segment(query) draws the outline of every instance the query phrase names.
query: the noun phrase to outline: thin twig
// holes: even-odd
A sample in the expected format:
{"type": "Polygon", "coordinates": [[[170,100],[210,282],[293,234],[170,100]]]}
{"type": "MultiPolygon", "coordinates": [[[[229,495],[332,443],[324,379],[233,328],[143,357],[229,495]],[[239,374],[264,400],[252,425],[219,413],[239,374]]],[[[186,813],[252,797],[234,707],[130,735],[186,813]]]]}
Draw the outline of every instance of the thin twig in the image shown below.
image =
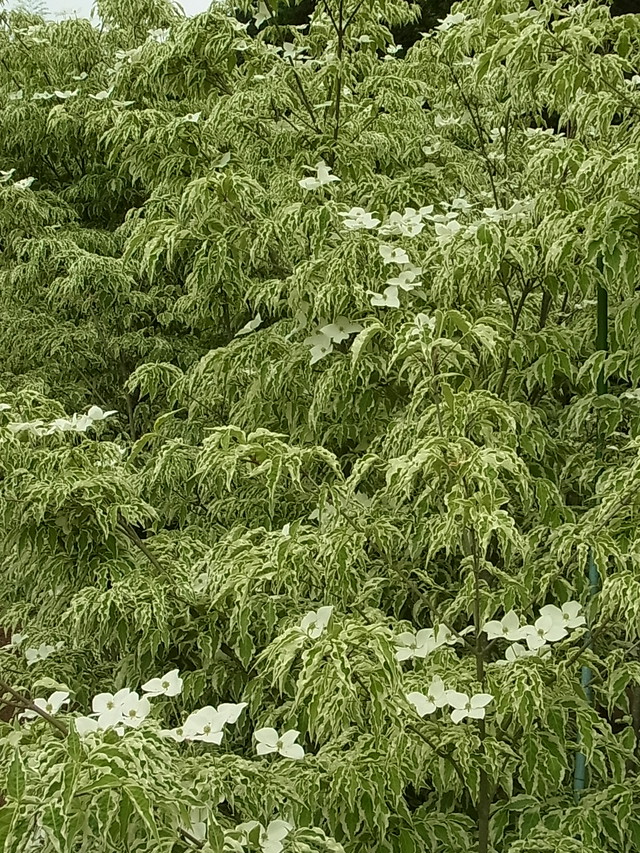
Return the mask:
{"type": "Polygon", "coordinates": [[[68,729],[65,724],[41,708],[17,691],[4,681],[0,679],[0,689],[10,694],[20,705],[20,707],[26,708],[36,713],[48,722],[64,736],[68,736],[68,729]]]}

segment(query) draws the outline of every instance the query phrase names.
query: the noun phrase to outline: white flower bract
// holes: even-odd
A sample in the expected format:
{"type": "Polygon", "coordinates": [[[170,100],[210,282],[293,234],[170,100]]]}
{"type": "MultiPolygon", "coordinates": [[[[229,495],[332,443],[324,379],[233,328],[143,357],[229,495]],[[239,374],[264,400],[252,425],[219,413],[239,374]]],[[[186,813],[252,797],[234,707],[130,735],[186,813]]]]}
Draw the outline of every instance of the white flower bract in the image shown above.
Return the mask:
{"type": "Polygon", "coordinates": [[[179,676],[179,669],[173,669],[160,678],[154,678],[143,684],[141,689],[150,696],[158,696],[163,695],[168,697],[179,695],[182,691],[183,681],[179,676]]]}
{"type": "Polygon", "coordinates": [[[323,633],[327,626],[333,611],[333,606],[323,606],[316,611],[312,611],[306,615],[302,620],[300,627],[309,637],[313,639],[317,638],[323,633]]]}
{"type": "Polygon", "coordinates": [[[274,728],[266,727],[255,731],[254,736],[257,742],[257,751],[258,755],[264,755],[272,753],[277,753],[284,757],[292,759],[300,759],[304,757],[304,748],[299,744],[295,743],[300,733],[295,730],[289,730],[285,732],[280,736],[274,728]]]}

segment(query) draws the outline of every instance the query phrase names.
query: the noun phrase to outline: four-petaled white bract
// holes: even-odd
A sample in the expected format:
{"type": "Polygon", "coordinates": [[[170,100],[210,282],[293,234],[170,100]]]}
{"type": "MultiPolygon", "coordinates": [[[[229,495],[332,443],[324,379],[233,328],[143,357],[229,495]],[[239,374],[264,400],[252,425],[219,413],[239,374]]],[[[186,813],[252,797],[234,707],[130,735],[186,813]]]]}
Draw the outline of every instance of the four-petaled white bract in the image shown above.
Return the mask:
{"type": "Polygon", "coordinates": [[[541,616],[548,616],[554,623],[569,629],[576,628],[585,625],[586,621],[585,617],[580,614],[581,606],[579,602],[575,601],[569,601],[558,607],[555,605],[546,605],[539,609],[541,616]]]}
{"type": "Polygon", "coordinates": [[[331,174],[331,168],[322,160],[315,164],[316,176],[302,179],[298,181],[299,185],[305,189],[312,190],[334,182],[340,181],[339,177],[331,174]]]}
{"type": "MultiPolygon", "coordinates": [[[[48,699],[40,698],[35,698],[32,703],[51,716],[55,715],[60,709],[63,704],[68,703],[69,699],[69,692],[55,691],[50,695],[48,699]]],[[[29,709],[23,712],[20,717],[26,719],[36,718],[39,716],[36,711],[29,709]]]]}
{"type": "Polygon", "coordinates": [[[398,296],[398,287],[391,285],[386,287],[383,294],[375,293],[372,296],[370,300],[371,305],[375,307],[387,307],[396,308],[400,307],[400,302],[398,296]]]}
{"type": "Polygon", "coordinates": [[[141,697],[135,692],[131,692],[124,700],[120,708],[121,718],[123,724],[128,727],[136,728],[144,721],[151,711],[151,705],[147,697],[141,697]]]}
{"type": "Polygon", "coordinates": [[[237,721],[242,711],[247,707],[247,703],[243,702],[239,703],[222,703],[217,708],[217,712],[223,715],[225,719],[225,723],[233,724],[237,721]]]}
{"type": "Polygon", "coordinates": [[[183,681],[179,676],[179,669],[173,669],[160,678],[154,678],[143,684],[141,689],[150,696],[158,696],[162,695],[169,696],[175,696],[181,693],[183,685],[183,681]]]}
{"type": "Polygon", "coordinates": [[[447,699],[447,703],[454,709],[451,713],[451,720],[456,723],[467,717],[474,719],[483,719],[485,716],[485,706],[489,704],[493,699],[493,695],[481,693],[470,697],[465,693],[461,693],[454,691],[449,691],[447,699]]]}
{"type": "Polygon", "coordinates": [[[431,714],[448,703],[448,698],[450,691],[445,688],[444,683],[440,677],[435,677],[427,689],[427,693],[413,692],[406,694],[407,699],[415,708],[418,714],[422,717],[428,714],[431,714]]]}
{"type": "Polygon", "coordinates": [[[189,716],[182,726],[183,738],[189,740],[193,740],[217,744],[221,743],[223,736],[223,730],[224,726],[227,721],[227,715],[211,706],[206,706],[189,715],[189,716]]]}
{"type": "Polygon", "coordinates": [[[421,282],[416,278],[421,274],[422,269],[417,267],[403,270],[396,276],[387,280],[386,284],[397,289],[401,289],[407,292],[420,286],[421,282]]]}
{"type": "Polygon", "coordinates": [[[545,644],[537,649],[529,649],[520,643],[514,643],[506,649],[505,656],[505,661],[501,662],[512,662],[520,658],[524,658],[533,656],[546,657],[550,654],[550,651],[545,644]]]}
{"type": "Polygon", "coordinates": [[[42,643],[37,649],[33,648],[27,648],[25,651],[25,657],[27,665],[30,665],[38,661],[44,660],[57,650],[57,646],[53,646],[45,643],[42,643]]]}
{"type": "Polygon", "coordinates": [[[92,702],[92,709],[95,715],[99,715],[109,711],[115,710],[119,712],[124,705],[125,701],[132,691],[128,688],[123,688],[114,694],[106,692],[94,695],[92,702]]]}
{"type": "Polygon", "coordinates": [[[533,626],[529,625],[523,628],[523,636],[527,643],[529,649],[535,650],[540,648],[549,642],[555,642],[560,640],[567,636],[568,632],[562,623],[556,623],[549,615],[542,615],[536,621],[533,626]]]}
{"type": "Polygon", "coordinates": [[[403,632],[396,637],[395,641],[400,647],[396,653],[397,660],[406,660],[412,658],[424,658],[431,652],[444,645],[455,645],[463,642],[462,636],[471,631],[472,627],[465,628],[458,637],[451,629],[444,625],[440,625],[436,631],[432,628],[421,629],[417,633],[409,632],[403,632]]]}
{"type": "Polygon", "coordinates": [[[103,420],[112,415],[118,412],[115,410],[110,410],[104,411],[101,407],[94,405],[88,410],[87,415],[92,421],[103,420]]]}
{"type": "Polygon", "coordinates": [[[340,343],[350,337],[350,335],[360,332],[363,327],[357,323],[351,323],[345,316],[339,315],[333,323],[322,326],[319,333],[330,339],[334,343],[340,343]]]}
{"type": "Polygon", "coordinates": [[[398,635],[395,639],[396,644],[401,647],[396,651],[396,658],[400,661],[412,658],[424,658],[428,653],[436,648],[435,639],[435,633],[433,628],[424,628],[415,633],[411,632],[404,632],[398,635]]]}
{"type": "Polygon", "coordinates": [[[350,230],[371,230],[375,228],[380,224],[380,220],[376,218],[362,207],[353,207],[348,211],[338,212],[338,215],[344,217],[343,221],[343,225],[350,230]]]}
{"type": "Polygon", "coordinates": [[[277,819],[270,822],[266,828],[257,821],[251,821],[236,825],[236,831],[242,832],[242,839],[240,843],[244,846],[249,844],[249,836],[256,830],[258,830],[258,836],[257,841],[263,853],[279,853],[283,848],[282,842],[291,831],[293,827],[290,823],[277,819]]]}
{"type": "Polygon", "coordinates": [[[432,334],[435,330],[437,322],[436,317],[431,317],[423,313],[418,313],[414,319],[414,324],[417,329],[412,330],[412,334],[417,335],[424,329],[428,329],[432,334]]]}
{"type": "Polygon", "coordinates": [[[284,757],[292,759],[300,759],[304,757],[304,750],[302,746],[295,743],[300,733],[295,730],[289,730],[285,732],[280,736],[274,728],[268,727],[264,727],[254,732],[254,736],[257,742],[257,754],[262,755],[276,752],[284,757]]]}
{"type": "Polygon", "coordinates": [[[511,641],[517,641],[525,638],[526,634],[526,628],[521,627],[520,620],[515,611],[511,610],[500,620],[492,620],[486,623],[483,628],[489,640],[499,638],[504,638],[511,641]]]}
{"type": "Polygon", "coordinates": [[[379,233],[385,235],[394,235],[410,237],[414,237],[420,234],[424,227],[423,219],[432,208],[421,208],[417,211],[412,208],[405,208],[404,215],[396,211],[391,213],[387,221],[379,228],[379,233]]]}
{"type": "Polygon", "coordinates": [[[379,247],[379,251],[385,264],[396,264],[400,265],[409,264],[410,260],[405,250],[399,247],[394,247],[387,244],[381,244],[379,247]]]}
{"type": "Polygon", "coordinates": [[[321,332],[320,332],[304,340],[304,345],[311,345],[311,359],[310,363],[313,364],[333,351],[333,343],[331,338],[327,335],[321,332]]]}
{"type": "Polygon", "coordinates": [[[436,222],[434,226],[438,243],[443,246],[452,241],[457,233],[462,230],[462,225],[457,220],[453,219],[446,224],[436,222]]]}
{"type": "Polygon", "coordinates": [[[316,611],[312,611],[305,615],[301,623],[300,627],[309,637],[314,639],[320,636],[324,631],[330,619],[333,610],[333,606],[323,606],[316,611]]]}

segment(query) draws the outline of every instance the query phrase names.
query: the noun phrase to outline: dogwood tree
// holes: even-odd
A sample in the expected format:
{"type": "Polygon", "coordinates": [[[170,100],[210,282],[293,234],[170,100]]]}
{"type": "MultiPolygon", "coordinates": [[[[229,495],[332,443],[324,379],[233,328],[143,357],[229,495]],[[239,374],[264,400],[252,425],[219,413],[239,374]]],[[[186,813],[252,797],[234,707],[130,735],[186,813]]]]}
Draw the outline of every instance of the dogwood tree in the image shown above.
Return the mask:
{"type": "Polygon", "coordinates": [[[640,26],[634,15],[612,18],[606,1],[463,0],[405,52],[391,34],[419,19],[420,6],[407,0],[322,0],[304,24],[284,25],[275,2],[218,3],[192,19],[167,0],[98,0],[100,27],[81,20],[47,23],[29,14],[3,12],[0,34],[0,507],[2,511],[0,692],[5,706],[0,731],[0,838],[7,853],[254,851],[561,853],[634,851],[640,844],[637,734],[640,730],[640,551],[638,535],[640,401],[638,137],[640,26]]]}

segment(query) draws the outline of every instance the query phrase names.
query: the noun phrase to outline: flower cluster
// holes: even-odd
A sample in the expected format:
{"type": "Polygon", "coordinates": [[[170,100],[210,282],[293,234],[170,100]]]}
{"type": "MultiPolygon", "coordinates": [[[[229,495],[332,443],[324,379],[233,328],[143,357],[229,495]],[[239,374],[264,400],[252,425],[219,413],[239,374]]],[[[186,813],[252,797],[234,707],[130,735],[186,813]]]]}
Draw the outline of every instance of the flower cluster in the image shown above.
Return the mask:
{"type": "MultiPolygon", "coordinates": [[[[172,670],[160,678],[151,679],[141,688],[147,695],[140,697],[138,693],[127,688],[123,688],[114,694],[106,692],[95,695],[92,700],[92,713],[87,716],[79,716],[74,719],[75,729],[80,736],[113,729],[120,735],[124,734],[125,728],[137,728],[147,717],[151,710],[150,698],[161,696],[175,696],[181,692],[183,683],[176,670],[172,670]]],[[[63,705],[69,703],[69,692],[56,691],[47,699],[38,697],[33,700],[33,704],[50,715],[55,715],[63,705]]],[[[24,719],[33,719],[39,716],[36,710],[29,709],[20,716],[24,719]]]]}
{"type": "Polygon", "coordinates": [[[324,325],[313,335],[305,339],[304,343],[311,347],[311,364],[315,363],[333,351],[333,345],[338,344],[348,339],[351,335],[362,331],[362,326],[357,323],[351,323],[345,316],[338,316],[334,322],[324,325]]]}
{"type": "Polygon", "coordinates": [[[248,703],[223,703],[216,708],[212,706],[206,706],[191,713],[180,727],[170,730],[163,730],[160,734],[178,742],[189,741],[198,741],[220,745],[223,737],[225,725],[236,723],[242,711],[248,703]]]}
{"type": "Polygon", "coordinates": [[[424,658],[431,652],[444,645],[452,645],[463,642],[462,637],[471,631],[470,627],[465,629],[458,635],[454,634],[448,627],[441,625],[436,632],[433,628],[427,628],[414,632],[403,632],[394,639],[399,648],[396,652],[396,659],[400,661],[416,658],[424,658]]]}
{"type": "Polygon", "coordinates": [[[466,718],[481,719],[485,718],[486,706],[494,699],[491,694],[481,693],[470,695],[446,688],[441,678],[435,677],[427,689],[427,693],[413,692],[406,694],[406,698],[414,707],[421,717],[432,714],[438,709],[447,705],[452,708],[451,715],[452,722],[458,723],[466,718]]]}
{"type": "Polygon", "coordinates": [[[386,307],[399,307],[399,289],[408,292],[420,286],[422,282],[418,278],[422,273],[422,268],[415,266],[410,260],[404,249],[381,243],[379,250],[385,264],[396,264],[400,266],[400,272],[386,281],[387,287],[382,294],[374,292],[370,301],[373,306],[386,307]]]}
{"type": "Polygon", "coordinates": [[[96,422],[103,420],[118,412],[114,410],[104,411],[100,406],[92,406],[86,414],[82,415],[74,414],[70,419],[64,418],[58,418],[46,424],[41,418],[30,422],[14,422],[7,424],[7,429],[14,433],[23,432],[29,432],[34,435],[40,436],[63,432],[84,432],[96,422]]]}
{"type": "Polygon", "coordinates": [[[499,620],[492,620],[484,624],[483,629],[489,640],[506,639],[514,644],[507,650],[506,659],[510,661],[519,657],[546,652],[548,644],[558,641],[568,636],[568,630],[586,625],[586,620],[581,614],[581,604],[576,601],[569,601],[558,607],[554,605],[546,605],[541,608],[539,618],[531,625],[527,624],[521,625],[520,619],[512,609],[499,620]],[[526,649],[519,641],[526,641],[526,649]]]}
{"type": "Polygon", "coordinates": [[[339,212],[338,215],[344,217],[343,221],[343,225],[350,230],[371,230],[375,228],[379,225],[381,220],[375,218],[372,214],[361,207],[353,207],[348,211],[339,212]]]}

